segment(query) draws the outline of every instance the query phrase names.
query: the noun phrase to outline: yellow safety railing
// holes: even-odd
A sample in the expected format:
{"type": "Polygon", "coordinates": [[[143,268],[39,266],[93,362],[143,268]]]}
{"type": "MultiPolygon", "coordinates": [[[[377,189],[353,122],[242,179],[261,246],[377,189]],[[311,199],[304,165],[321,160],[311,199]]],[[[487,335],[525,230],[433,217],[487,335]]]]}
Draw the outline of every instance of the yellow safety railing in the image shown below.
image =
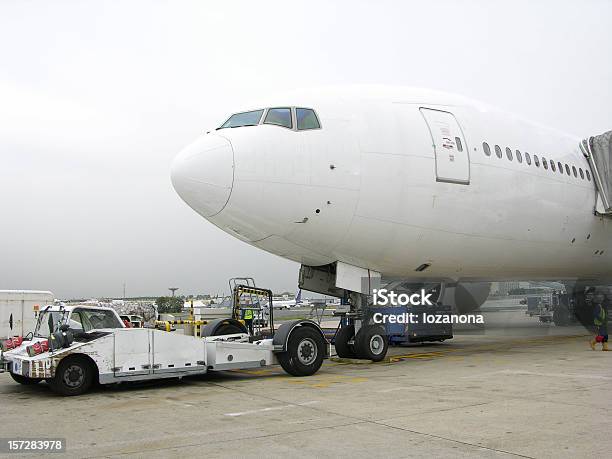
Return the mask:
{"type": "Polygon", "coordinates": [[[155,328],[164,330],[168,332],[172,331],[172,325],[191,325],[195,327],[196,335],[200,336],[199,335],[201,326],[205,325],[209,323],[209,321],[203,320],[173,320],[169,321],[155,321],[155,328]]]}

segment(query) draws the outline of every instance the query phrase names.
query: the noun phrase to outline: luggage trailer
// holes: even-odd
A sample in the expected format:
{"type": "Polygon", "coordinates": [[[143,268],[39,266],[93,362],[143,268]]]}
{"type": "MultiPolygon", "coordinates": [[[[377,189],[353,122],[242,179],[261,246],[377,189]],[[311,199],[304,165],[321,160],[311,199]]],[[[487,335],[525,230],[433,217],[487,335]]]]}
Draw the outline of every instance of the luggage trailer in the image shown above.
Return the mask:
{"type": "MultiPolygon", "coordinates": [[[[330,347],[318,323],[305,319],[284,323],[275,331],[272,318],[272,291],[238,284],[235,291],[269,298],[270,313],[269,328],[265,330],[259,329],[256,335],[250,334],[242,321],[234,317],[242,308],[235,302],[233,317],[212,320],[201,329],[201,336],[192,336],[150,328],[126,328],[116,311],[110,308],[87,306],[48,306],[40,313],[35,331],[24,338],[13,338],[14,348],[0,352],[0,372],[8,371],[16,382],[23,384],[35,384],[45,380],[55,392],[67,396],[84,394],[94,383],[107,384],[167,378],[178,378],[215,371],[256,368],[278,364],[289,374],[295,376],[308,376],[317,372],[325,358],[330,355],[330,347]]],[[[4,342],[2,348],[12,347],[4,342]]]]}

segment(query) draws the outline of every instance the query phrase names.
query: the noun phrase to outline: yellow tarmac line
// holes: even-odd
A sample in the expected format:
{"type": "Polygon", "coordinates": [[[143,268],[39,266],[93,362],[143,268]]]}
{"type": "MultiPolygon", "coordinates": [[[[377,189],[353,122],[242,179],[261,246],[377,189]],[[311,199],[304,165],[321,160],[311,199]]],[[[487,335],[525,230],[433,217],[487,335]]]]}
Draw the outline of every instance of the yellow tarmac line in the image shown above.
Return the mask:
{"type": "MultiPolygon", "coordinates": [[[[496,352],[500,351],[500,346],[503,346],[502,351],[507,351],[509,348],[527,344],[530,345],[544,345],[560,341],[581,340],[589,336],[585,334],[576,336],[571,335],[519,338],[510,341],[506,341],[471,347],[450,348],[433,351],[423,352],[416,352],[407,354],[389,355],[381,362],[373,362],[369,360],[340,358],[338,357],[332,357],[322,365],[327,366],[354,365],[393,364],[409,359],[418,360],[432,360],[438,358],[446,358],[454,360],[462,360],[467,356],[478,357],[472,353],[492,351],[496,352]]],[[[250,375],[255,376],[274,376],[284,373],[279,367],[254,370],[231,370],[230,372],[250,375]]],[[[289,381],[297,384],[301,380],[295,380],[288,378],[289,381]]]]}
{"type": "Polygon", "coordinates": [[[569,336],[565,335],[563,336],[555,336],[519,338],[509,341],[503,341],[503,343],[494,343],[472,347],[471,346],[456,348],[441,349],[436,351],[418,352],[406,354],[388,355],[382,362],[374,362],[367,360],[349,359],[334,357],[329,359],[332,363],[345,365],[350,364],[356,364],[358,365],[379,363],[377,364],[396,363],[406,359],[426,360],[443,357],[447,357],[462,358],[458,355],[448,355],[452,353],[462,353],[460,354],[488,351],[500,351],[499,347],[503,344],[503,351],[507,351],[509,348],[527,344],[534,345],[545,345],[554,342],[581,339],[591,335],[569,336]]]}

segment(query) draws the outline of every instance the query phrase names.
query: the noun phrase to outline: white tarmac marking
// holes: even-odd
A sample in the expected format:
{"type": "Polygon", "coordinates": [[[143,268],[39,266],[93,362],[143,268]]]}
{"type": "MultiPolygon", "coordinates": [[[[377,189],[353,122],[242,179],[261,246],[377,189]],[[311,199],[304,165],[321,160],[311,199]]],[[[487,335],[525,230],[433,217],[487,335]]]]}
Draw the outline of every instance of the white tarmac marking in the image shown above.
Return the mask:
{"type": "Polygon", "coordinates": [[[174,400],[170,400],[166,399],[163,401],[169,404],[177,405],[187,407],[191,407],[195,406],[195,405],[188,403],[174,400]]]}
{"type": "Polygon", "coordinates": [[[309,401],[301,403],[294,404],[290,404],[264,408],[260,409],[241,412],[229,413],[225,413],[224,415],[233,417],[251,414],[265,412],[280,410],[287,408],[294,408],[300,406],[305,406],[315,404],[320,402],[318,401],[309,401]]]}
{"type": "Polygon", "coordinates": [[[378,393],[386,393],[403,390],[409,389],[409,387],[394,387],[396,388],[391,388],[375,391],[378,393]]]}

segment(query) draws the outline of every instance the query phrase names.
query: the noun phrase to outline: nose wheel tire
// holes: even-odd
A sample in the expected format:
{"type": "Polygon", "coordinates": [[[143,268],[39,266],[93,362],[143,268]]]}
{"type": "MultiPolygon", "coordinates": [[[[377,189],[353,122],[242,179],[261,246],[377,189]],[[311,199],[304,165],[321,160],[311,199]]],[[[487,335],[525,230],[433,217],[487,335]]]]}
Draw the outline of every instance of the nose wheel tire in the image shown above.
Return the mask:
{"type": "Polygon", "coordinates": [[[94,371],[90,363],[83,358],[73,357],[67,357],[62,360],[58,366],[55,373],[55,377],[48,381],[52,390],[61,395],[67,396],[80,395],[89,390],[93,383],[94,377],[94,371]]]}
{"type": "Polygon", "coordinates": [[[355,333],[354,325],[347,325],[340,328],[337,333],[334,342],[334,344],[337,356],[343,358],[356,358],[357,356],[354,348],[354,344],[349,344],[349,341],[353,340],[355,333]]]}
{"type": "Polygon", "coordinates": [[[355,338],[355,351],[359,358],[368,359],[377,362],[382,360],[385,358],[388,348],[389,342],[384,328],[380,326],[376,326],[366,325],[359,329],[355,338]]]}
{"type": "Polygon", "coordinates": [[[296,376],[308,376],[316,373],[321,366],[325,355],[325,340],[319,331],[307,326],[299,326],[291,332],[287,345],[287,350],[277,355],[280,364],[287,373],[296,376]]]}

